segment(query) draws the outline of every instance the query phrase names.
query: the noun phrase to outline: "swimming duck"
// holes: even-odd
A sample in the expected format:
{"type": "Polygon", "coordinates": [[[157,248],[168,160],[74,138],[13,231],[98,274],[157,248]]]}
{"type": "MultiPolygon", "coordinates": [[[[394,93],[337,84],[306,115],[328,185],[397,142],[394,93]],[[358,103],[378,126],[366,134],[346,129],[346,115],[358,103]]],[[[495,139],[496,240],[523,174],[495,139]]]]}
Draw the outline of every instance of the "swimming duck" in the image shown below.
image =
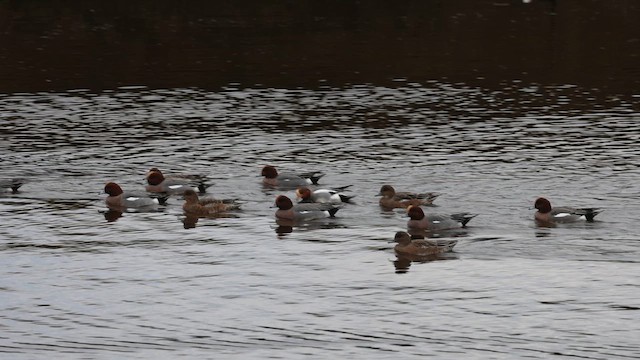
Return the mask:
{"type": "Polygon", "coordinates": [[[10,189],[12,193],[17,193],[19,188],[26,182],[22,179],[16,178],[9,178],[5,179],[0,179],[0,192],[9,191],[9,188],[10,189]]]}
{"type": "Polygon", "coordinates": [[[187,190],[199,190],[198,185],[194,185],[193,182],[186,179],[180,179],[176,178],[172,179],[165,178],[161,172],[157,171],[150,171],[146,176],[148,184],[145,191],[158,193],[179,194],[183,194],[187,190]]]}
{"type": "Polygon", "coordinates": [[[343,187],[331,189],[318,189],[312,190],[307,187],[299,187],[296,191],[296,196],[301,199],[299,203],[329,203],[336,204],[349,203],[353,196],[349,196],[340,192],[352,185],[348,185],[343,187]]]}
{"type": "Polygon", "coordinates": [[[394,248],[395,251],[402,254],[416,255],[421,256],[438,254],[451,251],[457,243],[457,240],[437,239],[431,240],[427,240],[423,238],[415,239],[408,233],[403,231],[400,231],[395,234],[394,241],[398,243],[394,248]]]}
{"type": "Polygon", "coordinates": [[[423,210],[418,206],[411,205],[407,209],[407,213],[410,218],[407,224],[408,228],[423,229],[432,231],[454,229],[465,227],[468,222],[478,214],[462,213],[450,214],[424,214],[423,210]]]}
{"type": "Polygon", "coordinates": [[[280,195],[275,199],[275,204],[278,209],[275,214],[276,218],[280,219],[297,220],[308,220],[331,217],[335,217],[335,215],[340,208],[333,204],[327,203],[299,203],[294,205],[291,199],[284,195],[280,195]]]}
{"type": "Polygon", "coordinates": [[[290,189],[313,184],[317,185],[318,181],[324,174],[320,172],[315,172],[295,174],[287,173],[279,173],[274,166],[267,165],[262,170],[263,184],[270,186],[282,188],[292,188],[290,189]]]}
{"type": "Polygon", "coordinates": [[[154,208],[159,204],[163,204],[168,196],[164,197],[152,198],[130,193],[125,193],[117,183],[113,182],[108,182],[104,188],[104,193],[109,195],[105,200],[106,204],[111,207],[120,208],[154,208]]]}
{"type": "Polygon", "coordinates": [[[541,197],[535,200],[534,207],[538,210],[535,214],[535,220],[545,223],[567,223],[581,221],[594,222],[594,217],[602,211],[601,209],[593,208],[583,208],[561,207],[552,207],[550,201],[545,198],[541,197]]]}
{"type": "Polygon", "coordinates": [[[199,192],[203,193],[206,192],[207,185],[205,184],[206,178],[205,176],[198,174],[180,174],[166,175],[161,172],[158,168],[154,167],[147,172],[145,178],[148,179],[151,174],[155,172],[159,173],[163,176],[165,180],[173,181],[177,181],[183,183],[197,185],[199,192]]]}
{"type": "Polygon", "coordinates": [[[396,192],[394,188],[390,185],[383,185],[378,195],[382,196],[379,201],[380,206],[390,209],[397,208],[405,208],[412,206],[431,205],[434,200],[439,196],[439,194],[429,193],[396,192]]]}
{"type": "Polygon", "coordinates": [[[200,199],[195,191],[191,189],[184,191],[185,202],[183,205],[184,212],[191,215],[200,216],[204,216],[215,215],[240,208],[240,204],[235,201],[237,200],[230,200],[226,199],[224,200],[208,198],[200,199]]]}

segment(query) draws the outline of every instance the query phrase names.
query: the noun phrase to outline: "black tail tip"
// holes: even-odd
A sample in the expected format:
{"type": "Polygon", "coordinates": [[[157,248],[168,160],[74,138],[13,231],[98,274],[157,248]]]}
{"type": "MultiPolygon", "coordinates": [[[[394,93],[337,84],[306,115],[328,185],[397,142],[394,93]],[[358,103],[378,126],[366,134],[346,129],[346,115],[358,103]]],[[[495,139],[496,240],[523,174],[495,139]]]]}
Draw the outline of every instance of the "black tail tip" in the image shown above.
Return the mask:
{"type": "Polygon", "coordinates": [[[349,185],[338,187],[333,187],[333,191],[334,190],[338,192],[342,192],[351,187],[352,186],[351,184],[349,185]]]}
{"type": "Polygon", "coordinates": [[[355,196],[350,196],[341,194],[339,195],[342,202],[347,203],[351,203],[351,199],[355,196]]]}
{"type": "Polygon", "coordinates": [[[11,182],[10,186],[11,190],[13,193],[17,193],[19,188],[23,185],[24,185],[24,181],[21,179],[12,179],[11,182]]]}
{"type": "Polygon", "coordinates": [[[199,183],[197,187],[199,192],[202,193],[206,193],[206,189],[210,186],[204,183],[199,183]]]}
{"type": "Polygon", "coordinates": [[[602,210],[600,209],[584,209],[585,211],[585,217],[587,222],[594,222],[594,220],[595,216],[599,214],[602,210]]]}
{"type": "Polygon", "coordinates": [[[466,227],[467,223],[472,219],[478,215],[476,214],[463,213],[459,214],[455,214],[453,218],[460,222],[462,227],[466,227]]]}
{"type": "Polygon", "coordinates": [[[166,195],[162,195],[155,198],[157,199],[159,204],[162,205],[166,205],[167,202],[169,198],[169,196],[167,193],[166,195]]]}
{"type": "Polygon", "coordinates": [[[318,174],[320,175],[315,175],[310,177],[309,179],[310,179],[313,185],[319,185],[318,182],[320,179],[320,178],[324,176],[324,174],[318,174]]]}

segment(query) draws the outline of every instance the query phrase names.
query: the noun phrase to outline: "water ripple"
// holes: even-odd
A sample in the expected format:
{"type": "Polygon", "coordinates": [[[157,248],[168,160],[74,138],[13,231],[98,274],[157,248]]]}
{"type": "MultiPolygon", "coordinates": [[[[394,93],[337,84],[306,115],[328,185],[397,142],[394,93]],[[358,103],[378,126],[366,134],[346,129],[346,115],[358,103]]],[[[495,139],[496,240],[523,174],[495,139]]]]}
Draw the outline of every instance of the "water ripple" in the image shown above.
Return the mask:
{"type": "Polygon", "coordinates": [[[248,358],[353,357],[377,359],[400,354],[406,357],[551,358],[628,359],[640,356],[637,340],[640,330],[634,317],[640,306],[637,300],[638,228],[636,219],[640,202],[637,98],[607,95],[596,89],[505,82],[503,90],[493,91],[461,84],[434,82],[420,84],[399,80],[394,88],[364,84],[341,88],[289,89],[229,87],[217,92],[194,89],[127,88],[97,93],[86,91],[0,95],[3,177],[26,177],[29,181],[16,194],[0,193],[0,257],[3,267],[0,351],[14,358],[57,356],[69,358],[156,357],[209,357],[212,352],[228,357],[248,358]],[[153,212],[115,212],[106,210],[100,193],[106,181],[116,180],[129,190],[143,190],[144,172],[153,165],[169,172],[200,173],[210,177],[212,195],[243,199],[243,210],[235,216],[192,221],[183,215],[179,196],[153,212]],[[452,253],[431,259],[409,259],[393,254],[392,234],[407,227],[405,212],[379,210],[376,194],[385,182],[407,189],[442,193],[431,212],[478,212],[452,253]],[[355,203],[342,208],[335,219],[285,228],[274,222],[272,203],[279,191],[260,187],[259,170],[268,162],[286,170],[324,170],[323,186],[352,185],[355,203]],[[542,229],[531,222],[532,201],[541,194],[567,204],[605,208],[595,223],[542,229]]]}

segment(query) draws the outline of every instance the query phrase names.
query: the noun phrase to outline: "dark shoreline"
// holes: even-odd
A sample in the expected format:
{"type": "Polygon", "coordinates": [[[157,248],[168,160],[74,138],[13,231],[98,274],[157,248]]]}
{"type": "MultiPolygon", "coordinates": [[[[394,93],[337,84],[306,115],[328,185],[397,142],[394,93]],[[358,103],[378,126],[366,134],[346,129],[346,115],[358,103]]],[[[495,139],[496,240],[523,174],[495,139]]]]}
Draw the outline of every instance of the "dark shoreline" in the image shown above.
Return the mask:
{"type": "Polygon", "coordinates": [[[640,2],[630,0],[610,1],[532,0],[530,4],[519,1],[440,0],[370,1],[190,1],[182,3],[171,1],[22,1],[0,1],[0,93],[51,91],[78,89],[102,90],[134,85],[156,88],[196,87],[215,90],[234,82],[242,87],[260,86],[289,88],[348,85],[362,83],[391,86],[397,78],[418,82],[433,80],[465,83],[497,88],[514,80],[545,85],[570,84],[614,94],[634,94],[640,86],[640,2]]]}

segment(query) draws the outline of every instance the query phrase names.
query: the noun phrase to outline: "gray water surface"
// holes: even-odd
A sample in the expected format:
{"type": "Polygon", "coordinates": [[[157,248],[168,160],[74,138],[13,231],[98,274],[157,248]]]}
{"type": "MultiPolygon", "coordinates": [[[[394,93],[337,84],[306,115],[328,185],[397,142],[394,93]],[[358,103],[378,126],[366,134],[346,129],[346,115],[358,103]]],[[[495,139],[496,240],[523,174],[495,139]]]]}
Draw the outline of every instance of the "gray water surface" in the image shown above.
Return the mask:
{"type": "Polygon", "coordinates": [[[1,177],[25,177],[30,181],[16,194],[0,193],[0,358],[74,358],[360,358],[377,359],[422,357],[478,359],[551,358],[632,359],[640,357],[639,211],[640,207],[640,115],[637,96],[613,96],[571,85],[549,86],[512,82],[496,90],[443,82],[413,83],[398,79],[394,87],[363,85],[309,89],[245,88],[230,86],[218,92],[192,88],[157,90],[133,87],[101,92],[78,91],[0,95],[1,177]],[[243,199],[243,209],[236,216],[185,223],[179,196],[170,198],[167,205],[154,212],[108,213],[101,191],[106,181],[117,181],[127,190],[144,190],[144,173],[153,166],[167,173],[200,173],[210,177],[212,196],[243,199]],[[479,214],[459,237],[454,252],[433,261],[413,261],[395,255],[390,239],[407,225],[404,212],[380,210],[376,195],[382,183],[401,189],[442,193],[429,211],[448,213],[466,211],[479,214]],[[283,229],[274,221],[272,204],[277,194],[294,192],[262,188],[259,173],[266,163],[288,170],[321,170],[327,174],[320,182],[327,187],[350,185],[355,203],[340,210],[335,218],[283,229]],[[541,195],[558,205],[594,206],[606,209],[594,223],[542,228],[534,224],[532,202],[541,195]]]}

